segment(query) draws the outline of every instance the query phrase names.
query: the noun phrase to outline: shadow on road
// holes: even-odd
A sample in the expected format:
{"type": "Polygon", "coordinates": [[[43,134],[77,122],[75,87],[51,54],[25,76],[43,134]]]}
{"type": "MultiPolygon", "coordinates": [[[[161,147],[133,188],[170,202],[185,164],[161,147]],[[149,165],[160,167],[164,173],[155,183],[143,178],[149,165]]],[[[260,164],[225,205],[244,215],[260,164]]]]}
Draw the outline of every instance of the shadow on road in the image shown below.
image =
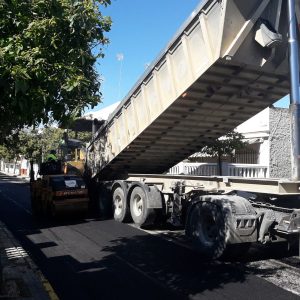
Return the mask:
{"type": "Polygon", "coordinates": [[[290,254],[280,247],[275,250],[270,248],[272,252],[260,250],[238,261],[205,261],[195,252],[139,230],[130,226],[118,223],[112,220],[103,221],[85,220],[85,222],[73,222],[72,224],[63,222],[43,223],[22,233],[23,239],[46,275],[54,286],[61,299],[98,299],[100,294],[102,299],[187,299],[191,298],[198,299],[238,299],[242,293],[244,299],[253,299],[261,296],[265,289],[271,298],[282,299],[277,293],[281,289],[266,282],[262,284],[260,279],[252,275],[268,276],[276,273],[278,268],[266,268],[262,270],[246,266],[249,261],[283,257],[290,254]],[[47,241],[34,244],[28,237],[40,233],[45,229],[53,231],[56,237],[53,241],[47,241]],[[59,235],[61,227],[78,236],[70,245],[70,236],[59,235]],[[111,238],[113,235],[120,236],[125,233],[126,237],[111,238]],[[257,291],[257,283],[260,282],[260,287],[257,291]]]}
{"type": "MultiPolygon", "coordinates": [[[[112,220],[100,220],[88,215],[88,218],[69,218],[57,220],[35,219],[30,215],[17,206],[9,206],[3,201],[0,205],[2,219],[21,242],[26,251],[30,254],[54,287],[61,299],[186,299],[190,298],[197,299],[261,299],[263,295],[267,295],[271,299],[292,299],[288,293],[254,275],[274,275],[280,267],[265,268],[261,270],[249,267],[248,263],[254,261],[267,260],[271,258],[280,259],[296,254],[287,250],[286,246],[280,245],[267,246],[267,249],[259,247],[252,247],[249,253],[243,257],[234,257],[212,262],[205,261],[197,252],[125,224],[118,223],[112,220]]],[[[177,232],[173,230],[175,237],[177,232]]]]}

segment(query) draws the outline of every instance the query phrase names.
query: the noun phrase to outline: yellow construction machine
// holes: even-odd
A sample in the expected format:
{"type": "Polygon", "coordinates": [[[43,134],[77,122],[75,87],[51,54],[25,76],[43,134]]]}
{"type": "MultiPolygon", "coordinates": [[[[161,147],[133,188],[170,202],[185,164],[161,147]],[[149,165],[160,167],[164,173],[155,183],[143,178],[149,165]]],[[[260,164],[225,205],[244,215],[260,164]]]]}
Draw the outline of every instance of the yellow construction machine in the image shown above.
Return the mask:
{"type": "Polygon", "coordinates": [[[88,189],[82,177],[82,173],[84,165],[84,153],[82,145],[79,140],[67,140],[64,144],[60,146],[57,152],[59,160],[41,163],[39,171],[40,178],[31,181],[31,201],[33,213],[37,216],[50,216],[54,217],[59,215],[72,214],[78,213],[83,214],[87,212],[89,204],[88,189]]]}

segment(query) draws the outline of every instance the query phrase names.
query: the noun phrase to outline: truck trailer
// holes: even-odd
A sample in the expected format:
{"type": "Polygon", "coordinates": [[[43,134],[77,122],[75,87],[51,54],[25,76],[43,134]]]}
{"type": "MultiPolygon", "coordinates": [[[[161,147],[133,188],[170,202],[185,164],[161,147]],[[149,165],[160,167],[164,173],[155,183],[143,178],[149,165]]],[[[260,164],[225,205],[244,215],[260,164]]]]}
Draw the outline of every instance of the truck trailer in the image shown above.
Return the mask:
{"type": "Polygon", "coordinates": [[[298,43],[299,3],[292,0],[203,0],[168,44],[145,72],[104,124],[95,132],[87,150],[85,177],[89,188],[90,198],[97,203],[103,214],[110,213],[117,222],[133,222],[138,226],[147,226],[168,221],[175,225],[183,226],[187,237],[203,257],[216,258],[222,255],[229,245],[247,245],[283,241],[291,242],[297,240],[300,230],[299,125],[299,56],[298,43]],[[168,169],[234,128],[289,93],[291,94],[290,114],[292,119],[292,179],[252,179],[236,177],[208,176],[166,175],[168,169]]]}

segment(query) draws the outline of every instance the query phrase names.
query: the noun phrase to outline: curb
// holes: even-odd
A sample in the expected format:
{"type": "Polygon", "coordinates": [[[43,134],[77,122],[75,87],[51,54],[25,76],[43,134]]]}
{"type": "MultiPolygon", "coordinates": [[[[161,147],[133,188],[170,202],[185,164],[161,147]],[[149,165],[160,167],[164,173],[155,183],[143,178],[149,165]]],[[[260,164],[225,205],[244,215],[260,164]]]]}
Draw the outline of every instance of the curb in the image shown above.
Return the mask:
{"type": "Polygon", "coordinates": [[[45,278],[41,272],[26,252],[8,230],[5,225],[5,224],[0,221],[0,294],[0,299],[14,299],[19,300],[24,299],[55,300],[59,299],[52,288],[49,282],[45,278]]]}
{"type": "Polygon", "coordinates": [[[4,171],[0,171],[0,174],[6,176],[8,176],[14,178],[20,179],[24,181],[28,182],[30,181],[30,177],[26,176],[17,175],[3,172],[4,171]]]}

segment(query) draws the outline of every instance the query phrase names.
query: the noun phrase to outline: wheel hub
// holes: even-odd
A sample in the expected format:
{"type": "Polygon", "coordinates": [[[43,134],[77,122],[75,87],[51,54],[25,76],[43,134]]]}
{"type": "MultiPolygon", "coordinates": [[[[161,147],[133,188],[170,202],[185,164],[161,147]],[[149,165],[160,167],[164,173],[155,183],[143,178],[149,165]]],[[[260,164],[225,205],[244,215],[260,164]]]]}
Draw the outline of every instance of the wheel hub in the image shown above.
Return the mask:
{"type": "Polygon", "coordinates": [[[114,200],[114,212],[116,215],[120,215],[122,211],[123,205],[121,197],[117,195],[114,200]]]}
{"type": "Polygon", "coordinates": [[[140,195],[135,195],[134,199],[133,200],[133,209],[136,216],[140,216],[142,214],[143,210],[143,201],[140,195]]]}

